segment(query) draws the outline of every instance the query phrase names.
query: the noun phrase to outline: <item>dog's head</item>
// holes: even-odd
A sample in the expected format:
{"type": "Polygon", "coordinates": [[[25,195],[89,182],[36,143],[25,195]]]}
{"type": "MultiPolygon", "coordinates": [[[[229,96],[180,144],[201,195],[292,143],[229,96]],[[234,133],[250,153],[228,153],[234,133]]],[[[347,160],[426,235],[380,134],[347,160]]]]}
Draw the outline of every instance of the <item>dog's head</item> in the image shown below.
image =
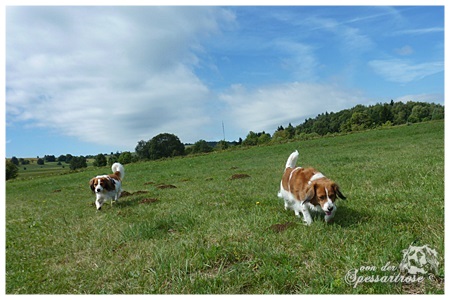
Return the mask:
{"type": "Polygon", "coordinates": [[[342,199],[347,199],[341,192],[338,185],[334,182],[326,178],[322,178],[311,183],[306,195],[304,202],[309,202],[315,206],[319,204],[326,215],[330,215],[336,208],[334,203],[338,197],[342,199]]]}
{"type": "Polygon", "coordinates": [[[115,184],[113,180],[107,177],[95,177],[90,180],[90,187],[93,192],[97,193],[101,193],[105,191],[110,191],[115,189],[115,184]]]}

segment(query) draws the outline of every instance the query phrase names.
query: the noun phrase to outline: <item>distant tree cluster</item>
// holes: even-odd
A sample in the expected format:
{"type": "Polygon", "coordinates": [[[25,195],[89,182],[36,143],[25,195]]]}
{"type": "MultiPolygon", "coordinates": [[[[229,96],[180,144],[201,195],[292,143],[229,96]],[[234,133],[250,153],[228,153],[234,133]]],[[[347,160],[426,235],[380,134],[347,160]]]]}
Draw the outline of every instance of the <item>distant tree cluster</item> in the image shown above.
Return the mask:
{"type": "Polygon", "coordinates": [[[248,146],[264,144],[271,142],[287,140],[295,138],[302,139],[307,139],[328,134],[352,132],[375,128],[383,126],[388,126],[422,122],[434,120],[444,119],[444,106],[438,104],[421,102],[414,102],[410,101],[406,103],[392,101],[389,103],[381,103],[370,106],[358,105],[350,109],[346,109],[335,113],[323,113],[314,118],[308,118],[301,124],[295,127],[290,124],[285,128],[280,125],[271,138],[264,133],[258,133],[250,132],[242,144],[248,146]]]}
{"type": "Polygon", "coordinates": [[[53,155],[45,155],[44,157],[44,161],[49,162],[56,162],[56,157],[53,155]]]}
{"type": "Polygon", "coordinates": [[[264,132],[256,133],[252,131],[251,130],[245,139],[244,141],[243,139],[242,145],[247,146],[252,146],[264,144],[268,143],[271,139],[271,135],[267,133],[264,132]]]}
{"type": "Polygon", "coordinates": [[[108,165],[110,166],[116,162],[119,162],[124,165],[133,162],[137,161],[137,157],[132,154],[131,152],[127,151],[120,153],[119,152],[108,155],[100,153],[100,154],[90,157],[94,159],[93,164],[93,166],[98,167],[102,167],[108,165]]]}
{"type": "Polygon", "coordinates": [[[204,139],[198,141],[191,147],[187,149],[191,150],[188,152],[194,154],[199,153],[206,153],[211,152],[215,149],[213,147],[209,145],[204,139]]]}
{"type": "Polygon", "coordinates": [[[392,101],[389,103],[381,103],[371,106],[357,105],[351,109],[343,110],[337,113],[326,113],[318,115],[315,119],[308,119],[302,124],[295,128],[295,134],[299,134],[303,133],[307,134],[315,132],[320,135],[324,135],[328,133],[349,132],[375,128],[382,126],[397,125],[409,123],[415,123],[433,120],[444,119],[444,106],[437,104],[411,101],[406,103],[392,101]]]}
{"type": "Polygon", "coordinates": [[[70,162],[70,168],[71,170],[75,170],[81,168],[86,168],[87,166],[87,161],[86,157],[82,156],[73,156],[70,162]]]}
{"type": "Polygon", "coordinates": [[[185,151],[185,146],[179,139],[176,135],[167,133],[163,133],[154,137],[150,140],[146,142],[143,140],[139,141],[135,149],[136,154],[139,159],[143,159],[156,160],[162,158],[184,155],[185,151]]]}
{"type": "Polygon", "coordinates": [[[390,101],[390,103],[381,103],[370,106],[358,105],[350,109],[343,110],[336,113],[329,113],[327,112],[320,114],[315,118],[308,118],[302,124],[295,126],[289,123],[288,127],[279,126],[272,137],[269,133],[250,131],[243,141],[240,137],[238,142],[228,142],[224,141],[216,142],[208,142],[202,139],[193,144],[186,144],[187,148],[181,143],[178,137],[172,134],[166,133],[159,134],[148,141],[140,140],[135,149],[138,160],[154,160],[167,157],[203,153],[207,153],[216,150],[223,150],[233,146],[252,146],[261,145],[294,139],[308,139],[334,133],[343,133],[370,129],[382,126],[388,126],[442,119],[444,118],[444,106],[438,104],[419,102],[409,102],[407,103],[390,101]]]}

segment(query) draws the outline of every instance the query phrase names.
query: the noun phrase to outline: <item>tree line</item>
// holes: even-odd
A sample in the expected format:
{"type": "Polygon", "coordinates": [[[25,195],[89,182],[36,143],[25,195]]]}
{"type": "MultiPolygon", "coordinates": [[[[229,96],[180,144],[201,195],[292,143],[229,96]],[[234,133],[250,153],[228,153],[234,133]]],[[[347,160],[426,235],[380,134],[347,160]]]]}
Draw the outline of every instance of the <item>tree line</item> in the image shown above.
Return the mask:
{"type": "MultiPolygon", "coordinates": [[[[168,133],[161,133],[147,141],[142,140],[138,142],[134,154],[129,151],[112,153],[110,155],[100,154],[93,156],[82,156],[62,155],[57,158],[53,155],[46,155],[42,158],[38,158],[37,164],[43,164],[47,162],[56,162],[69,164],[71,170],[87,167],[87,158],[94,158],[93,165],[99,167],[110,165],[117,161],[123,164],[145,160],[155,160],[163,158],[188,155],[223,150],[233,147],[252,146],[283,142],[290,140],[305,140],[330,134],[345,133],[390,126],[444,119],[444,106],[439,104],[423,102],[416,102],[410,101],[406,103],[391,100],[390,103],[379,103],[367,106],[357,105],[352,108],[342,110],[338,112],[322,113],[313,118],[308,118],[301,124],[294,126],[290,123],[285,127],[279,126],[272,136],[265,132],[256,132],[250,131],[244,140],[240,137],[238,141],[230,142],[222,140],[218,142],[208,142],[204,140],[200,140],[193,144],[183,144],[176,135],[168,133]]],[[[26,159],[12,157],[7,163],[7,179],[14,178],[18,174],[16,169],[20,164],[25,165],[31,162],[26,159]]]]}
{"type": "Polygon", "coordinates": [[[294,139],[303,140],[330,134],[345,133],[390,126],[444,119],[444,106],[439,104],[422,102],[416,102],[410,101],[406,103],[400,102],[395,102],[391,99],[390,103],[380,103],[368,106],[358,105],[350,109],[345,109],[338,112],[322,113],[313,118],[308,118],[302,123],[295,127],[290,122],[287,127],[279,126],[272,136],[264,132],[257,133],[250,131],[246,138],[242,144],[248,146],[279,142],[294,139]]]}
{"type": "Polygon", "coordinates": [[[367,106],[357,105],[352,108],[330,113],[326,112],[318,115],[314,118],[308,118],[302,123],[294,127],[291,123],[285,129],[281,124],[272,135],[265,132],[256,132],[250,131],[244,140],[241,138],[236,142],[221,141],[213,143],[200,140],[186,148],[175,135],[167,133],[160,134],[148,141],[140,140],[135,149],[136,156],[140,160],[153,160],[168,157],[210,152],[216,150],[222,150],[232,147],[251,146],[282,142],[293,139],[304,140],[330,134],[345,133],[390,126],[444,119],[444,106],[439,104],[410,101],[406,103],[391,100],[390,103],[379,103],[367,106]]]}

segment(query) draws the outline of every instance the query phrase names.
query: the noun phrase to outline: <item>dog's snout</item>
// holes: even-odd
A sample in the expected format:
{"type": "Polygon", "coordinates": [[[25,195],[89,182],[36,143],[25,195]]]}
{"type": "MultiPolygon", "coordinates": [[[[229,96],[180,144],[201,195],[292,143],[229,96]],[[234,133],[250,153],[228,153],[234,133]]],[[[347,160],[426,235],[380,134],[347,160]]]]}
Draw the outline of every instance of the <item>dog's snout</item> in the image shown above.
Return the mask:
{"type": "Polygon", "coordinates": [[[100,192],[101,191],[98,187],[96,190],[96,192],[100,192]]]}
{"type": "Polygon", "coordinates": [[[330,211],[332,211],[334,207],[333,206],[329,206],[328,209],[328,211],[332,212],[330,211]]]}

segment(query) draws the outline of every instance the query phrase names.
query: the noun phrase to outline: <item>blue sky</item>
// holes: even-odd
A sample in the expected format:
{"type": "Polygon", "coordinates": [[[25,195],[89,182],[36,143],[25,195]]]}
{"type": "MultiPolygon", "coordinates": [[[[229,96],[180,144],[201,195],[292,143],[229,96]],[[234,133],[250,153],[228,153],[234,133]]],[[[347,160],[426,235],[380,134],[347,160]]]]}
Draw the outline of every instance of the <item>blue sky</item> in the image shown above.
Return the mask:
{"type": "Polygon", "coordinates": [[[5,110],[6,138],[6,156],[27,157],[67,154],[82,155],[134,150],[138,140],[148,140],[162,132],[174,133],[185,143],[223,139],[222,125],[224,121],[226,139],[231,141],[247,135],[250,130],[273,133],[279,125],[296,124],[325,111],[332,112],[362,104],[368,105],[388,101],[422,101],[444,103],[444,6],[254,6],[126,7],[84,6],[44,7],[10,6],[6,9],[6,101],[5,110]]]}

